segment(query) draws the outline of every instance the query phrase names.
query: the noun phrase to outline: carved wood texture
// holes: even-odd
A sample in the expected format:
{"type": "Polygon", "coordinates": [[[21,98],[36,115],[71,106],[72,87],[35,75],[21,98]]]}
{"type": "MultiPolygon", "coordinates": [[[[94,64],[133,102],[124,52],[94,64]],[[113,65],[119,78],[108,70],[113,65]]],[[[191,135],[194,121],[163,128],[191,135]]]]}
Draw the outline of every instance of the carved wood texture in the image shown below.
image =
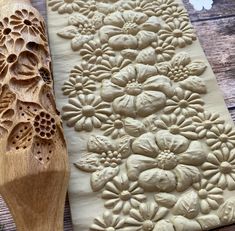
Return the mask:
{"type": "Polygon", "coordinates": [[[0,29],[0,153],[1,177],[0,190],[1,194],[8,205],[15,220],[18,230],[62,230],[63,224],[63,210],[68,178],[68,170],[66,144],[64,139],[60,117],[55,105],[53,89],[53,78],[51,70],[51,60],[47,40],[46,29],[43,19],[36,10],[27,3],[22,2],[21,4],[13,3],[9,5],[7,0],[5,4],[1,1],[0,29]]]}
{"type": "Polygon", "coordinates": [[[235,130],[217,86],[214,76],[198,42],[181,1],[168,0],[98,1],[62,1],[48,0],[49,12],[49,22],[52,48],[55,53],[54,61],[58,102],[63,113],[69,146],[72,175],[70,185],[70,197],[74,230],[129,231],[156,231],[207,230],[233,223],[235,219],[233,207],[234,207],[235,174],[234,168],[235,154],[235,130]],[[61,68],[61,62],[67,64],[61,68]]]}

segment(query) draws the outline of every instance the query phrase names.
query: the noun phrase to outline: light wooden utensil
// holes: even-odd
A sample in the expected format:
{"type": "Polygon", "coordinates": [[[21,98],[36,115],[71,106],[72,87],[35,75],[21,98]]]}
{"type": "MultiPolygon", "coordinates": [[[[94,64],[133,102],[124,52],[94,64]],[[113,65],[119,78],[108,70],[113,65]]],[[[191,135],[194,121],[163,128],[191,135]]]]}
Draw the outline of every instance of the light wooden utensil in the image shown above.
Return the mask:
{"type": "Polygon", "coordinates": [[[67,157],[66,144],[64,138],[59,114],[55,106],[53,88],[53,81],[50,66],[51,62],[46,33],[45,25],[43,19],[40,15],[31,5],[29,0],[0,0],[0,120],[0,192],[7,204],[12,214],[18,231],[58,231],[63,230],[63,219],[64,205],[69,175],[69,167],[67,157]]]}

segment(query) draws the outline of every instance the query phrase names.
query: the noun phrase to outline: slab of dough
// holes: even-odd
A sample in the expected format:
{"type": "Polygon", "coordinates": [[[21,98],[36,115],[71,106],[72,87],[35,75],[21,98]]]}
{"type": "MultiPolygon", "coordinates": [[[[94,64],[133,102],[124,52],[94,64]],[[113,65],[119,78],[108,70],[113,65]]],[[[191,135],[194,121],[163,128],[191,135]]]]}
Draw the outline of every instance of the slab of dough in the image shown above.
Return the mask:
{"type": "Polygon", "coordinates": [[[214,75],[192,28],[187,14],[180,0],[95,0],[48,0],[48,12],[50,39],[53,57],[55,86],[58,105],[63,115],[66,135],[69,149],[71,166],[72,170],[69,191],[74,231],[113,231],[117,230],[126,231],[186,231],[207,230],[233,223],[235,219],[235,199],[234,195],[235,185],[235,132],[233,124],[225,105],[214,75]]]}

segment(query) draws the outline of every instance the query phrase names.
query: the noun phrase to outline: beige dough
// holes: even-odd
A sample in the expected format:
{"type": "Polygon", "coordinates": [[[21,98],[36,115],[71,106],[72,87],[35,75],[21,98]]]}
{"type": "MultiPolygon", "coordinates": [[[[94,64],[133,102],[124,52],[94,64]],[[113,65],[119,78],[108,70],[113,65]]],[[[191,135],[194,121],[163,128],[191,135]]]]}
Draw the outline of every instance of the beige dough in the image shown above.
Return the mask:
{"type": "Polygon", "coordinates": [[[217,85],[215,77],[198,41],[187,14],[180,0],[86,0],[48,0],[50,42],[53,56],[54,77],[57,102],[63,116],[65,130],[69,151],[71,167],[71,175],[69,191],[74,231],[81,231],[186,231],[207,230],[233,223],[235,218],[234,210],[235,202],[234,194],[235,186],[235,132],[233,124],[217,85]]]}

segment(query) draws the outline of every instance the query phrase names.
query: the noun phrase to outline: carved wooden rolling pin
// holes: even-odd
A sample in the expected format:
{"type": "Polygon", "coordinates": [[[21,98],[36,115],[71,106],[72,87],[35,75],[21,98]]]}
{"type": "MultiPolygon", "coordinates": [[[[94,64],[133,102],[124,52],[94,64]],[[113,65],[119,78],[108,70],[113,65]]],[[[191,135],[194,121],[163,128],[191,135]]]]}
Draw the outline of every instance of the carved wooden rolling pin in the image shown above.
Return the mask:
{"type": "Polygon", "coordinates": [[[43,19],[35,9],[31,5],[29,0],[0,0],[0,116],[0,192],[7,204],[12,214],[18,231],[58,231],[63,230],[63,218],[64,204],[68,181],[69,174],[69,170],[67,158],[66,146],[61,125],[61,121],[55,106],[53,90],[52,75],[50,67],[50,57],[45,27],[43,19]]]}

